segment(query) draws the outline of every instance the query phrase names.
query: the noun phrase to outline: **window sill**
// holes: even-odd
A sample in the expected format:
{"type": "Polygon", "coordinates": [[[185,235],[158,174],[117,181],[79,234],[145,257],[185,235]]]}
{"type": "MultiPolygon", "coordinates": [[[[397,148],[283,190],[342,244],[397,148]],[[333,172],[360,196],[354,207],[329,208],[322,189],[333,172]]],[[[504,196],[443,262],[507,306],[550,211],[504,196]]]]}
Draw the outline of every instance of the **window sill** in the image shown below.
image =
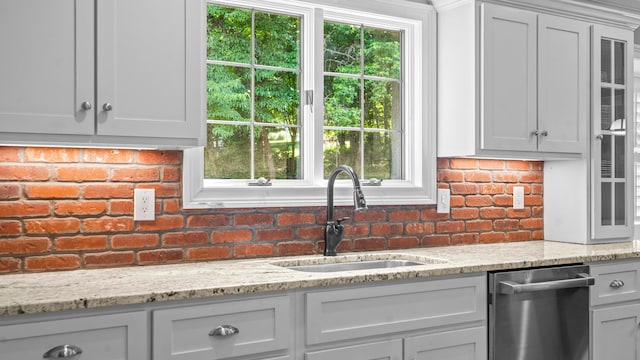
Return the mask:
{"type": "MultiPolygon", "coordinates": [[[[198,169],[199,174],[184,174],[183,195],[183,209],[231,208],[296,207],[327,206],[327,183],[321,184],[293,185],[277,184],[265,187],[253,186],[229,186],[205,187],[203,181],[201,153],[202,148],[185,149],[185,169],[198,169]]],[[[433,168],[428,169],[424,166],[420,177],[421,182],[416,183],[388,181],[380,186],[362,186],[368,205],[435,205],[436,184],[435,177],[437,173],[435,163],[433,168]]],[[[350,180],[336,181],[334,205],[345,206],[354,205],[352,196],[353,188],[350,180]]]]}

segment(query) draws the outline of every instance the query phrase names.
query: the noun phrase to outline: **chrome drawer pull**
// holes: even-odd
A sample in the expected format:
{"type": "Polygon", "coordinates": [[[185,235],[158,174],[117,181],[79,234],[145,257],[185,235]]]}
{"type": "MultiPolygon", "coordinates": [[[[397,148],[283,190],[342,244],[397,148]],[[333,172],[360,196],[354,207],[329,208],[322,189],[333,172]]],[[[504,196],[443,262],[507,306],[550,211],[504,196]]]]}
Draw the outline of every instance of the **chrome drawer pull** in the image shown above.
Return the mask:
{"type": "Polygon", "coordinates": [[[624,286],[624,282],[621,280],[616,280],[618,279],[614,280],[610,283],[610,287],[615,288],[619,288],[624,286]]]}
{"type": "Polygon", "coordinates": [[[82,349],[76,346],[72,345],[60,345],[51,349],[44,354],[43,353],[43,358],[69,358],[73,357],[82,353],[82,349]]]}
{"type": "Polygon", "coordinates": [[[230,336],[239,333],[239,329],[233,326],[229,325],[220,325],[222,326],[218,326],[209,332],[209,336],[230,336]]]}

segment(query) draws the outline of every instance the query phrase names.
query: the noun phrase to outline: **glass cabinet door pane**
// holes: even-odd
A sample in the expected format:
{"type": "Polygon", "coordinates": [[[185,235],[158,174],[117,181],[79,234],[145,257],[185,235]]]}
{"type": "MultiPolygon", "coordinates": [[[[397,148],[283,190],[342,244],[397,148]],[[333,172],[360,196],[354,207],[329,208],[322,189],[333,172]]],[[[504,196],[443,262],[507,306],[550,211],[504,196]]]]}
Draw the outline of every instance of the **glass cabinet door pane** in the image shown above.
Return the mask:
{"type": "Polygon", "coordinates": [[[611,41],[606,39],[602,39],[601,42],[601,83],[611,83],[611,41]]]}
{"type": "Polygon", "coordinates": [[[615,225],[626,225],[625,217],[626,219],[625,213],[626,203],[625,205],[626,200],[625,187],[625,183],[621,182],[615,183],[615,225]]]}
{"type": "Polygon", "coordinates": [[[601,95],[600,124],[601,122],[600,130],[609,130],[610,127],[613,121],[612,119],[613,115],[612,106],[612,89],[604,86],[601,90],[601,95]]]}
{"type": "Polygon", "coordinates": [[[612,165],[613,167],[612,158],[612,153],[611,149],[612,137],[611,135],[603,135],[601,142],[601,179],[607,179],[612,177],[612,165]]]}
{"type": "Polygon", "coordinates": [[[626,140],[624,136],[614,136],[614,140],[615,168],[615,178],[620,179],[624,179],[626,171],[625,166],[626,156],[625,155],[626,140]]]}
{"type": "Polygon", "coordinates": [[[615,77],[615,84],[621,84],[621,85],[625,84],[625,65],[624,61],[625,61],[624,57],[625,51],[625,44],[621,42],[614,42],[614,55],[615,77]]]}
{"type": "Polygon", "coordinates": [[[611,185],[613,184],[607,182],[601,184],[601,200],[600,198],[601,206],[601,225],[603,226],[612,225],[612,215],[611,202],[612,190],[611,185]]]}

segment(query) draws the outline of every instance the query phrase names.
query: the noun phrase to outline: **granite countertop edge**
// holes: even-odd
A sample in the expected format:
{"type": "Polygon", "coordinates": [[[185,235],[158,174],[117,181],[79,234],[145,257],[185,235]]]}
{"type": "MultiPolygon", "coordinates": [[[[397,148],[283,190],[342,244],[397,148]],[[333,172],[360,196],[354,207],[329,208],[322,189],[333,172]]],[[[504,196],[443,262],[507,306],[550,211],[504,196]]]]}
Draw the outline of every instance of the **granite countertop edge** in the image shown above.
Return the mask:
{"type": "Polygon", "coordinates": [[[69,271],[0,275],[0,316],[9,316],[149,303],[268,292],[406,279],[557,265],[618,260],[640,257],[640,242],[635,241],[593,245],[585,245],[548,241],[529,241],[512,243],[464,245],[339,254],[337,258],[327,259],[318,255],[241,260],[232,260],[69,271]],[[278,265],[290,265],[331,261],[358,261],[384,258],[403,258],[426,263],[422,265],[399,268],[352,271],[332,273],[311,273],[292,270],[278,265]]]}

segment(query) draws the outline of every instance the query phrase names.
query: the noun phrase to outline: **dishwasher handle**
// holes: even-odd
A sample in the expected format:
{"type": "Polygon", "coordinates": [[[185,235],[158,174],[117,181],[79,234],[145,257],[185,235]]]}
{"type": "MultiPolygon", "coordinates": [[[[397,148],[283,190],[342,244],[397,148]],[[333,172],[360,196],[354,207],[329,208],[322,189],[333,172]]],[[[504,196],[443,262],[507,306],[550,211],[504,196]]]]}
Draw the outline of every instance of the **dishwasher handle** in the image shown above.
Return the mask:
{"type": "Polygon", "coordinates": [[[579,273],[577,278],[571,279],[558,280],[535,283],[522,284],[511,281],[499,281],[498,292],[501,294],[508,294],[506,295],[533,292],[551,290],[563,289],[567,288],[586,287],[594,285],[595,279],[590,274],[584,273],[579,273]]]}

